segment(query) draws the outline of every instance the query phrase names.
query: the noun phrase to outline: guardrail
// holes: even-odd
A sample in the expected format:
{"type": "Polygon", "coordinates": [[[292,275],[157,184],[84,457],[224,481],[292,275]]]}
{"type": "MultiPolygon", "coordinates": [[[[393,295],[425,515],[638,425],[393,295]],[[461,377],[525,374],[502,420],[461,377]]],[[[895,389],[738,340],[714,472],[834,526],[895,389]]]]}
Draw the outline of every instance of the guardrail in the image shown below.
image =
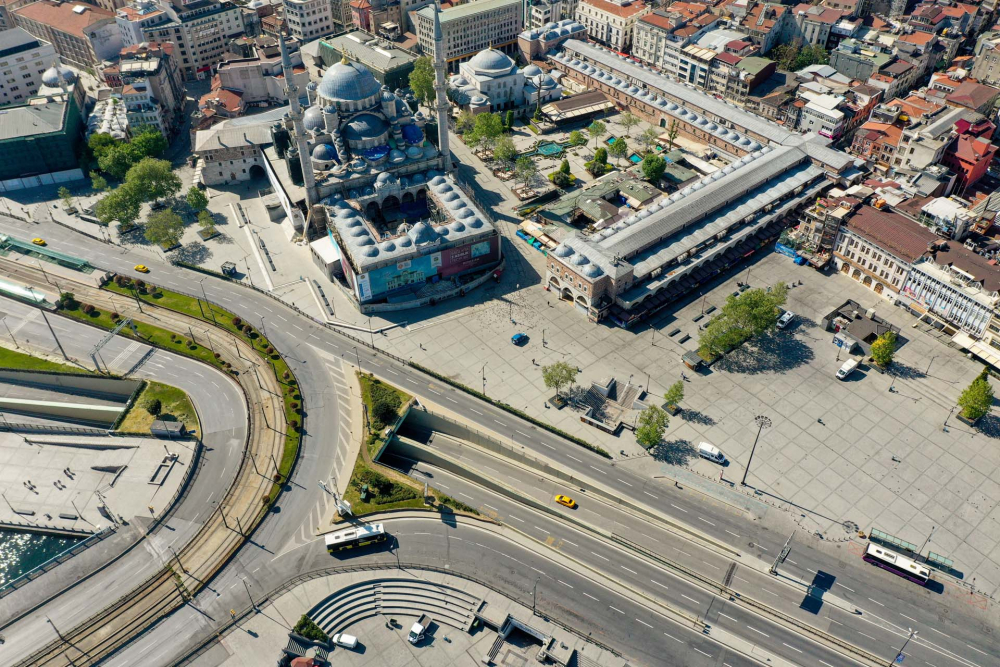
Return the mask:
{"type": "Polygon", "coordinates": [[[115,531],[117,527],[108,526],[77,543],[0,587],[0,599],[20,588],[43,574],[93,545],[103,540],[115,531]]]}

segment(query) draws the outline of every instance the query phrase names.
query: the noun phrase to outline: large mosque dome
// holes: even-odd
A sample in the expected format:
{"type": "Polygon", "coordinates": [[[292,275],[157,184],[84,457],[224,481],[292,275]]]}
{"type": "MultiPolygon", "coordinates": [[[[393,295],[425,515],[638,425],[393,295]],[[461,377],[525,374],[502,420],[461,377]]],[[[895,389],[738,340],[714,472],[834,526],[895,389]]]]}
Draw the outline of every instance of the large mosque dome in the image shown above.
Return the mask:
{"type": "Polygon", "coordinates": [[[369,70],[360,64],[343,60],[328,69],[323,76],[318,88],[319,95],[331,101],[349,101],[356,102],[364,100],[381,92],[381,86],[369,70]]]}
{"type": "Polygon", "coordinates": [[[478,53],[469,61],[469,65],[477,74],[484,75],[500,75],[509,73],[514,68],[515,64],[511,58],[498,50],[492,49],[487,49],[478,53]]]}

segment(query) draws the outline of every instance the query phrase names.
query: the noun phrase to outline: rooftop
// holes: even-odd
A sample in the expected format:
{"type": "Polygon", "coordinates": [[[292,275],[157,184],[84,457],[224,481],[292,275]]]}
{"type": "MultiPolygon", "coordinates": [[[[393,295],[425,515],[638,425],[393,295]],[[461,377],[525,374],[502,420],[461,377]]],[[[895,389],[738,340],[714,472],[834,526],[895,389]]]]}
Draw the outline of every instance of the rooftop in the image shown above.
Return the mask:
{"type": "MultiPolygon", "coordinates": [[[[465,4],[450,8],[441,11],[440,20],[442,24],[478,15],[484,12],[515,6],[520,7],[523,0],[475,0],[465,4]]],[[[434,11],[433,5],[428,5],[417,11],[418,15],[433,19],[434,11]]]]}
{"type": "Polygon", "coordinates": [[[1000,291],[1000,269],[994,260],[990,260],[966,248],[959,242],[949,240],[945,241],[939,241],[927,255],[929,259],[939,266],[956,269],[970,276],[975,283],[981,283],[984,289],[989,292],[995,292],[1000,291]]]}
{"type": "Polygon", "coordinates": [[[348,58],[375,69],[385,71],[411,63],[416,60],[417,56],[407,51],[398,48],[368,33],[357,30],[320,40],[331,48],[341,53],[346,54],[348,58]]]}
{"type": "Polygon", "coordinates": [[[847,220],[847,229],[874,243],[899,258],[909,263],[914,262],[926,252],[930,244],[939,239],[933,231],[897,213],[866,206],[862,206],[855,215],[847,220]]]}
{"type": "Polygon", "coordinates": [[[16,139],[62,131],[63,126],[66,103],[62,101],[47,101],[43,98],[37,98],[24,105],[0,108],[0,141],[16,139]]]}
{"type": "Polygon", "coordinates": [[[647,7],[642,1],[634,1],[628,4],[623,5],[614,3],[607,0],[581,0],[586,4],[590,5],[601,11],[615,15],[624,18],[629,18],[647,9],[647,7]]]}
{"type": "Polygon", "coordinates": [[[50,26],[55,30],[83,38],[85,28],[105,19],[114,19],[113,13],[93,5],[81,3],[57,3],[50,0],[39,0],[13,11],[17,16],[50,26]],[[82,7],[82,12],[76,9],[82,7]]]}
{"type": "Polygon", "coordinates": [[[22,28],[13,28],[0,32],[0,57],[5,57],[40,47],[44,43],[22,28]]]}

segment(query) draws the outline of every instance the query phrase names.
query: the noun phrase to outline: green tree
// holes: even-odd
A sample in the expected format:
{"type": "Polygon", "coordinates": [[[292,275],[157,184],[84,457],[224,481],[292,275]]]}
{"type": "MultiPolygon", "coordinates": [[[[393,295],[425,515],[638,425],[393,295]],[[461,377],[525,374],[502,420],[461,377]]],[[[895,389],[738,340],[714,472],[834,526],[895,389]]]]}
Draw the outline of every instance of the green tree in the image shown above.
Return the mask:
{"type": "Polygon", "coordinates": [[[994,397],[994,390],[988,380],[982,377],[977,377],[962,393],[958,400],[958,405],[962,408],[961,414],[966,420],[974,421],[986,415],[990,410],[994,397]]]}
{"type": "Polygon", "coordinates": [[[660,133],[657,128],[650,127],[643,131],[637,138],[637,140],[642,147],[644,153],[649,153],[656,144],[660,133]]]}
{"type": "Polygon", "coordinates": [[[563,361],[559,361],[541,368],[543,381],[546,387],[555,390],[558,396],[563,386],[570,385],[575,381],[578,372],[576,367],[569,364],[563,361]]]}
{"type": "Polygon", "coordinates": [[[153,201],[173,195],[180,191],[182,184],[180,178],[172,172],[172,168],[169,161],[148,157],[142,159],[127,172],[125,180],[127,184],[135,187],[137,191],[143,193],[143,201],[153,201]]]}
{"type": "Polygon", "coordinates": [[[209,201],[207,196],[201,189],[196,186],[192,186],[188,191],[186,196],[186,200],[189,206],[195,211],[200,212],[207,208],[209,201]]]}
{"type": "Polygon", "coordinates": [[[896,347],[897,337],[896,333],[892,331],[888,331],[880,336],[872,343],[871,350],[871,355],[874,361],[880,368],[884,369],[890,366],[893,360],[896,347]]]}
{"type": "Polygon", "coordinates": [[[142,197],[134,186],[127,184],[122,184],[103,197],[95,206],[95,215],[103,224],[110,224],[115,221],[127,228],[131,227],[137,220],[141,211],[142,197]]]}
{"type": "Polygon", "coordinates": [[[88,148],[97,160],[109,149],[120,142],[110,134],[106,133],[94,133],[88,140],[88,148]]]}
{"type": "Polygon", "coordinates": [[[571,173],[570,165],[569,164],[568,159],[563,159],[561,163],[559,168],[559,172],[568,175],[571,173]]]}
{"type": "Polygon", "coordinates": [[[533,159],[527,156],[521,156],[516,160],[514,169],[515,173],[515,182],[520,181],[524,183],[526,189],[538,172],[538,168],[533,159]]]}
{"type": "Polygon", "coordinates": [[[664,395],[664,399],[667,405],[676,407],[684,397],[684,386],[683,381],[679,380],[668,388],[664,395]]]}
{"type": "Polygon", "coordinates": [[[668,140],[668,151],[673,150],[676,139],[679,133],[679,128],[676,118],[672,119],[667,132],[668,140]]]}
{"type": "Polygon", "coordinates": [[[493,158],[499,162],[504,170],[507,170],[517,157],[517,151],[512,138],[508,135],[502,135],[496,139],[493,148],[493,158]]]}
{"type": "Polygon", "coordinates": [[[474,126],[475,119],[472,113],[467,110],[463,110],[458,115],[456,119],[456,133],[459,134],[464,135],[472,130],[474,126]]]}
{"type": "Polygon", "coordinates": [[[606,149],[602,147],[595,151],[594,159],[586,163],[585,166],[589,173],[596,177],[603,175],[608,169],[607,161],[608,153],[606,149]]]}
{"type": "Polygon", "coordinates": [[[208,235],[214,234],[216,230],[215,228],[214,219],[211,213],[206,210],[201,210],[197,216],[197,221],[202,230],[208,235]]]}
{"type": "Polygon", "coordinates": [[[414,60],[414,66],[409,76],[409,85],[415,97],[428,106],[435,96],[434,86],[435,80],[435,73],[431,58],[427,56],[423,56],[414,60]]]}
{"type": "Polygon", "coordinates": [[[329,638],[325,632],[314,622],[307,616],[307,615],[303,615],[292,629],[294,633],[311,641],[328,642],[329,638]]]}
{"type": "Polygon", "coordinates": [[[63,201],[65,208],[69,209],[72,205],[73,199],[72,194],[68,188],[64,186],[62,186],[58,189],[57,193],[59,197],[63,201]]]}
{"type": "Polygon", "coordinates": [[[506,112],[504,124],[507,131],[510,131],[513,127],[515,120],[514,110],[509,110],[506,112]]]}
{"type": "Polygon", "coordinates": [[[166,139],[159,130],[154,127],[146,125],[139,127],[137,131],[131,139],[130,144],[137,148],[142,157],[159,157],[166,151],[168,144],[166,139]]]}
{"type": "Polygon", "coordinates": [[[620,164],[621,158],[626,157],[629,152],[629,148],[624,138],[618,137],[615,142],[611,144],[608,150],[609,154],[616,159],[616,165],[620,164]]]}
{"type": "Polygon", "coordinates": [[[159,416],[162,411],[162,404],[160,399],[156,398],[147,398],[143,405],[144,409],[151,415],[155,417],[159,416]]]}
{"type": "Polygon", "coordinates": [[[645,449],[650,449],[660,444],[669,421],[669,416],[663,409],[657,406],[649,406],[639,414],[638,425],[635,431],[636,442],[645,449]]]}
{"type": "Polygon", "coordinates": [[[601,121],[595,120],[588,126],[587,130],[589,137],[595,141],[595,147],[597,140],[606,133],[606,125],[601,121]]]}
{"type": "Polygon", "coordinates": [[[98,158],[98,166],[100,170],[119,180],[123,179],[131,167],[142,159],[144,155],[141,148],[129,143],[119,143],[107,147],[98,158]]]}
{"type": "Polygon", "coordinates": [[[578,130],[574,130],[570,132],[569,141],[572,146],[577,146],[585,144],[587,141],[582,132],[578,130]]]}
{"type": "Polygon", "coordinates": [[[629,137],[631,129],[641,123],[640,119],[629,111],[626,111],[619,120],[619,123],[626,129],[626,137],[629,137]]]}
{"type": "Polygon", "coordinates": [[[760,288],[748,290],[736,296],[730,296],[718,314],[700,334],[699,341],[700,350],[703,355],[716,356],[726,353],[748,339],[774,327],[781,312],[780,307],[785,303],[787,296],[787,287],[783,282],[779,282],[768,291],[760,288]]]}
{"type": "Polygon", "coordinates": [[[183,221],[180,216],[171,209],[167,208],[151,214],[145,225],[144,236],[149,242],[166,247],[171,247],[178,244],[183,233],[183,221]]]}
{"type": "Polygon", "coordinates": [[[91,171],[89,175],[91,179],[93,191],[102,192],[108,189],[108,181],[96,171],[91,171]]]}
{"type": "Polygon", "coordinates": [[[499,114],[489,113],[479,113],[475,116],[474,127],[470,134],[473,136],[476,143],[482,150],[492,151],[497,141],[503,134],[503,125],[499,114]]]}
{"type": "Polygon", "coordinates": [[[643,174],[645,179],[654,184],[658,183],[663,174],[666,167],[666,162],[664,158],[655,154],[647,154],[643,159],[641,166],[643,174]]]}

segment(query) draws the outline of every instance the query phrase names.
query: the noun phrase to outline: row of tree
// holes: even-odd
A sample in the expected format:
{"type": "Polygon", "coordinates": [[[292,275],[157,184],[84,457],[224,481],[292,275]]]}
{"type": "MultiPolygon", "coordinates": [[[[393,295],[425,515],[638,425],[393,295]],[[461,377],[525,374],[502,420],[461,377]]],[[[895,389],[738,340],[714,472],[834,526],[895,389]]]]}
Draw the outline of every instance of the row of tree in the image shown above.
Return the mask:
{"type": "Polygon", "coordinates": [[[123,180],[131,168],[146,158],[159,158],[165,151],[168,144],[162,133],[152,127],[147,126],[140,129],[127,141],[120,140],[107,133],[94,133],[88,141],[88,150],[99,170],[89,172],[93,180],[94,189],[101,191],[107,188],[106,176],[119,181],[123,180]]]}

